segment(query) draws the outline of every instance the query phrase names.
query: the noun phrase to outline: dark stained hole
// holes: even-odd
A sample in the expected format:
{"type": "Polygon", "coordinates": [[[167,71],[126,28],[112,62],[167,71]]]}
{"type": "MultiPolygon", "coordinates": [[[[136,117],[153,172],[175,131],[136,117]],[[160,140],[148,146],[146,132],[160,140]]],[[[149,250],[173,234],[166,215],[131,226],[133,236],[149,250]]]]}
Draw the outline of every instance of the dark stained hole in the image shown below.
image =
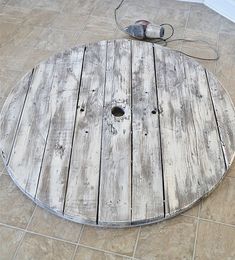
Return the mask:
{"type": "Polygon", "coordinates": [[[82,108],[81,107],[80,112],[84,112],[84,108],[82,108]]]}
{"type": "Polygon", "coordinates": [[[154,110],[150,113],[155,114],[156,114],[156,110],[154,110]]]}
{"type": "Polygon", "coordinates": [[[88,133],[88,131],[85,131],[85,133],[88,133]]]}
{"type": "Polygon", "coordinates": [[[113,107],[111,111],[113,116],[118,117],[120,117],[124,115],[125,113],[125,111],[120,107],[117,106],[113,107]]]}

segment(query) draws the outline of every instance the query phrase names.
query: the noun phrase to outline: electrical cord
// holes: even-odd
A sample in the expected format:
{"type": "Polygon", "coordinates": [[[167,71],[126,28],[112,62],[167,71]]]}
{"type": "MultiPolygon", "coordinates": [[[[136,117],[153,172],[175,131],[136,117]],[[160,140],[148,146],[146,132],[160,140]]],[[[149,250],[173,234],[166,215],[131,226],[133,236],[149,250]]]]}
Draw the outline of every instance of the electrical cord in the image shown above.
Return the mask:
{"type": "MultiPolygon", "coordinates": [[[[207,58],[191,55],[185,52],[179,50],[173,49],[176,51],[185,55],[189,57],[194,58],[201,60],[208,61],[217,61],[220,57],[218,51],[210,45],[211,44],[204,40],[197,40],[182,38],[171,39],[175,33],[174,26],[168,23],[162,23],[164,24],[160,24],[160,26],[167,26],[171,29],[171,33],[168,37],[164,38],[149,39],[147,38],[143,39],[143,41],[150,42],[158,44],[163,44],[161,45],[166,46],[171,42],[175,42],[179,41],[193,43],[199,42],[197,43],[203,43],[207,45],[209,49],[213,50],[216,56],[213,58],[207,58]]],[[[118,21],[117,17],[117,13],[118,9],[120,9],[123,4],[125,0],[121,0],[121,1],[118,6],[114,9],[114,12],[115,22],[120,31],[130,36],[130,34],[126,32],[124,28],[122,27],[118,21]]],[[[131,37],[135,37],[131,35],[131,37]]]]}

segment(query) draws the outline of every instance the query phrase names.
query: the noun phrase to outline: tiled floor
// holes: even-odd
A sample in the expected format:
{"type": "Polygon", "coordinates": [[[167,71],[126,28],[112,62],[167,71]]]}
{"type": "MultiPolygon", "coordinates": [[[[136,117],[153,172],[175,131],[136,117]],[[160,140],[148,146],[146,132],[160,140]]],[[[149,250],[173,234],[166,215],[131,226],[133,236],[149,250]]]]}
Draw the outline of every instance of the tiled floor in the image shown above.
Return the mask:
{"type": "MultiPolygon", "coordinates": [[[[66,221],[52,215],[36,206],[17,189],[7,174],[2,165],[0,165],[0,259],[99,259],[192,259],[211,260],[235,259],[235,163],[222,183],[209,197],[181,216],[158,224],[130,229],[104,229],[85,226],[66,221]]],[[[113,8],[118,4],[119,0],[0,0],[0,107],[16,81],[20,79],[26,71],[41,60],[45,59],[54,53],[80,43],[105,39],[122,38],[127,36],[117,30],[113,17],[113,8]]],[[[160,23],[169,22],[176,27],[176,38],[184,37],[197,39],[204,38],[220,51],[221,57],[218,62],[202,62],[205,66],[215,73],[229,92],[235,103],[235,25],[209,9],[200,5],[170,0],[127,0],[120,12],[123,23],[127,24],[140,18],[147,19],[160,23]]],[[[197,48],[195,44],[172,43],[168,46],[179,48],[191,54],[202,55],[211,55],[211,52],[201,46],[197,48]]]]}

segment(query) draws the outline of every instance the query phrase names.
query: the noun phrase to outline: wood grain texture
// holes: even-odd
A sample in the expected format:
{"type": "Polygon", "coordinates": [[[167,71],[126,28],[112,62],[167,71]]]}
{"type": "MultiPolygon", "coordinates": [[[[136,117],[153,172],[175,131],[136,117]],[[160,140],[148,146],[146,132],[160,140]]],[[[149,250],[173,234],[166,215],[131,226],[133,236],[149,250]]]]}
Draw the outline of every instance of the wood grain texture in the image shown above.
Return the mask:
{"type": "Polygon", "coordinates": [[[39,64],[22,79],[6,100],[0,115],[0,149],[9,174],[22,191],[38,204],[58,215],[76,222],[100,226],[119,227],[139,225],[163,220],[181,213],[214,189],[224,176],[234,157],[235,147],[235,110],[229,96],[214,76],[195,61],[175,51],[150,43],[127,40],[112,40],[76,47],[58,54],[39,64]]]}
{"type": "Polygon", "coordinates": [[[17,133],[8,166],[14,174],[15,180],[21,188],[31,196],[34,197],[36,193],[37,184],[44,150],[48,133],[50,118],[50,98],[51,86],[53,79],[54,64],[47,62],[43,62],[35,68],[34,73],[33,81],[29,89],[27,97],[17,133]]]}
{"type": "Polygon", "coordinates": [[[226,167],[229,168],[234,158],[235,146],[235,111],[234,106],[231,99],[228,94],[217,79],[214,76],[211,72],[206,71],[210,90],[214,108],[220,136],[221,140],[221,144],[223,148],[225,161],[226,161],[226,167]]]}
{"type": "Polygon", "coordinates": [[[103,101],[105,82],[106,58],[106,42],[101,42],[94,45],[87,46],[84,59],[84,64],[78,105],[78,109],[74,136],[73,147],[69,176],[67,193],[64,213],[69,216],[72,216],[78,219],[82,218],[87,220],[89,222],[96,223],[98,198],[99,169],[100,165],[101,134],[103,111],[103,101]]]}
{"type": "Polygon", "coordinates": [[[67,184],[67,180],[70,162],[70,158],[76,111],[77,109],[77,103],[80,84],[80,80],[83,61],[84,48],[75,48],[59,55],[54,71],[50,97],[50,125],[45,149],[43,157],[36,199],[48,207],[62,213],[63,212],[64,200],[67,184]]]}
{"type": "Polygon", "coordinates": [[[161,129],[163,174],[164,174],[165,202],[166,215],[170,215],[174,214],[181,209],[185,208],[191,203],[195,202],[207,191],[211,189],[219,181],[220,177],[225,171],[225,166],[216,123],[209,91],[207,87],[207,81],[204,69],[197,63],[190,59],[184,57],[179,53],[171,51],[167,49],[155,46],[156,72],[158,91],[161,129]]]}
{"type": "Polygon", "coordinates": [[[0,125],[0,147],[1,151],[5,164],[8,164],[9,158],[16,133],[21,116],[28,90],[32,80],[33,74],[33,70],[32,72],[27,73],[10,93],[3,107],[1,112],[0,125]]]}
{"type": "Polygon", "coordinates": [[[153,48],[152,44],[148,43],[134,41],[132,45],[132,106],[133,116],[132,120],[133,136],[133,166],[132,189],[132,221],[135,222],[145,221],[147,219],[164,218],[163,192],[162,171],[161,158],[160,133],[158,115],[158,106],[154,68],[154,63],[153,48]]]}
{"type": "Polygon", "coordinates": [[[100,176],[99,207],[99,223],[106,224],[112,223],[114,225],[122,223],[122,225],[129,224],[131,223],[131,41],[126,41],[118,40],[108,42],[107,51],[107,66],[105,92],[105,106],[103,123],[101,163],[100,176]],[[117,117],[111,114],[112,107],[121,107],[125,113],[123,116],[117,117]]]}

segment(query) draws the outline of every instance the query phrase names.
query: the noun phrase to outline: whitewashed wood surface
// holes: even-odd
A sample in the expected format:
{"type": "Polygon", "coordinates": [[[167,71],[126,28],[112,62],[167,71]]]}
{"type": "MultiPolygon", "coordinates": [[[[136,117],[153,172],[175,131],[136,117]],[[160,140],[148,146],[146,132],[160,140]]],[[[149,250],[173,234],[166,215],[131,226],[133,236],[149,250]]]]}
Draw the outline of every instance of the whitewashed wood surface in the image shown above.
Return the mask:
{"type": "Polygon", "coordinates": [[[58,215],[76,222],[100,226],[121,227],[145,224],[160,221],[176,215],[189,208],[196,202],[213,190],[222,179],[234,159],[235,147],[235,109],[228,94],[214,76],[194,60],[172,50],[155,44],[128,40],[113,40],[79,46],[58,54],[39,64],[18,83],[7,99],[0,115],[0,147],[3,160],[10,175],[18,187],[27,195],[41,206],[48,209],[58,215]]]}

